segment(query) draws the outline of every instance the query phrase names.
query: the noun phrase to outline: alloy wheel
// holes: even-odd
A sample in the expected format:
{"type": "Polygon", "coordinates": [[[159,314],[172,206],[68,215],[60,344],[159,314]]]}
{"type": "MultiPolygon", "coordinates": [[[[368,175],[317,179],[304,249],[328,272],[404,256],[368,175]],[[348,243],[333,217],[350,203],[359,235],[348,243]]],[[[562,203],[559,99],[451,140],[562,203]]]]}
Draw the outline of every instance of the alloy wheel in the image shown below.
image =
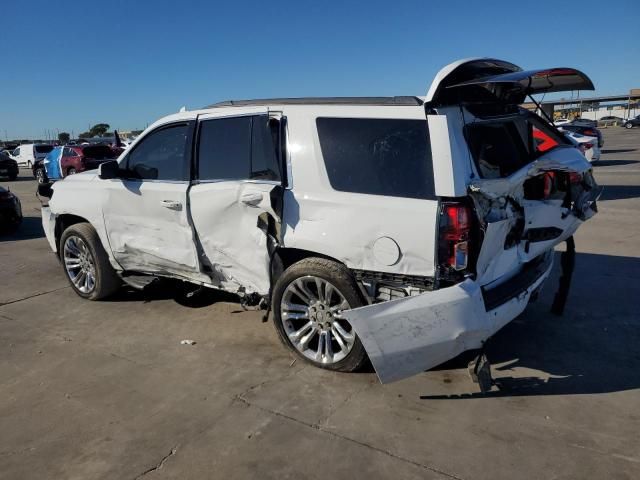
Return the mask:
{"type": "Polygon", "coordinates": [[[282,324],[291,343],[299,352],[312,361],[324,364],[334,364],[345,358],[353,348],[356,337],[351,325],[342,317],[341,312],[351,308],[345,298],[336,287],[325,279],[315,276],[305,276],[294,280],[286,288],[283,294],[280,307],[282,324]]]}
{"type": "Polygon", "coordinates": [[[93,256],[84,240],[77,235],[71,235],[66,239],[63,250],[63,259],[66,271],[69,278],[78,291],[84,294],[89,294],[94,290],[96,282],[96,277],[95,264],[93,256]]]}

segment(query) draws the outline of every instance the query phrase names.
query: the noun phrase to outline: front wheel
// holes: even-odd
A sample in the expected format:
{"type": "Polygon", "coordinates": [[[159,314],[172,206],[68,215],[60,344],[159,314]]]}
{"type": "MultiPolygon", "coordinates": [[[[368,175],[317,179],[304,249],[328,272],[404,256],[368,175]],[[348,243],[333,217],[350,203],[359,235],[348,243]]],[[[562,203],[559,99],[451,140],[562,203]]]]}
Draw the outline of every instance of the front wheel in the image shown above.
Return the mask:
{"type": "Polygon", "coordinates": [[[307,258],[296,263],[285,270],[276,283],[273,294],[274,324],[280,338],[287,347],[304,360],[318,367],[332,370],[349,372],[360,369],[368,359],[365,350],[351,325],[342,315],[343,311],[362,306],[365,304],[353,277],[345,266],[336,262],[321,258],[307,258]]]}
{"type": "Polygon", "coordinates": [[[121,284],[120,280],[110,263],[107,255],[94,228],[88,223],[79,223],[70,226],[63,232],[60,242],[60,256],[66,276],[72,287],[79,296],[92,300],[98,300],[106,297],[117,291],[121,284]]]}

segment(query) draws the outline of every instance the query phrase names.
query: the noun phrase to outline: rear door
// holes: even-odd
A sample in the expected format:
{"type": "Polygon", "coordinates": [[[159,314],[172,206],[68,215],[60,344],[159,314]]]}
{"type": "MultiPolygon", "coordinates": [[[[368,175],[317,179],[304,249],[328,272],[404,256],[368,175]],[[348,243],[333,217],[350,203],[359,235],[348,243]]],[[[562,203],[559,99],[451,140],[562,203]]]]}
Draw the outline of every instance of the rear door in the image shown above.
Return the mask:
{"type": "Polygon", "coordinates": [[[194,122],[182,121],[160,126],[144,136],[121,162],[122,178],[107,180],[108,200],[103,207],[103,215],[111,249],[116,260],[124,270],[178,276],[194,279],[200,278],[200,268],[192,228],[189,221],[187,192],[189,187],[191,148],[194,122]]]}
{"type": "Polygon", "coordinates": [[[197,140],[197,176],[189,194],[192,220],[207,264],[212,271],[212,276],[227,290],[264,294],[268,293],[270,285],[268,231],[274,232],[281,216],[276,212],[282,175],[279,146],[280,120],[268,114],[267,109],[253,109],[231,116],[204,115],[199,117],[197,140]]]}

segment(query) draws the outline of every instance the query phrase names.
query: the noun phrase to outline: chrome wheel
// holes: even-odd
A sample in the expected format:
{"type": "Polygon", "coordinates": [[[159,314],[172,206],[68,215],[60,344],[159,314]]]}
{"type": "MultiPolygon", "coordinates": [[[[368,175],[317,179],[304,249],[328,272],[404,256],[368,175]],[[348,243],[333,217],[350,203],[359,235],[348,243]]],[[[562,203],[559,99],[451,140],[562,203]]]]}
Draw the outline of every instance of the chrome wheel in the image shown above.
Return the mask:
{"type": "Polygon", "coordinates": [[[356,337],[351,325],[341,316],[341,312],[352,308],[337,288],[329,282],[319,277],[313,276],[304,276],[293,281],[285,288],[280,306],[281,320],[285,331],[292,345],[307,358],[318,363],[329,364],[337,363],[346,357],[353,348],[356,337]]]}
{"type": "Polygon", "coordinates": [[[77,290],[84,294],[89,294],[95,289],[96,279],[95,265],[93,256],[84,240],[78,236],[72,235],[66,239],[63,250],[63,259],[66,271],[69,278],[77,290]]]}

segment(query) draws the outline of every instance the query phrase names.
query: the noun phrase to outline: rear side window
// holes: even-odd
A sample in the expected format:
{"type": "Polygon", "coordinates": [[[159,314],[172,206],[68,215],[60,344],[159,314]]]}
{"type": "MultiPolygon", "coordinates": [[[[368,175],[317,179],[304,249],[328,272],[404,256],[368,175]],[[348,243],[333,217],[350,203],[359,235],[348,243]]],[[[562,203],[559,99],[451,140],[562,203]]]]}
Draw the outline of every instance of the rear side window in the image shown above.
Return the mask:
{"type": "Polygon", "coordinates": [[[52,151],[54,147],[50,145],[36,145],[35,147],[35,151],[38,153],[44,153],[44,154],[48,153],[52,151]]]}
{"type": "Polygon", "coordinates": [[[154,131],[141,140],[127,157],[127,169],[133,178],[161,180],[188,180],[187,167],[185,160],[185,152],[188,133],[188,123],[170,126],[154,131]]]}
{"type": "Polygon", "coordinates": [[[198,156],[199,180],[244,180],[249,179],[280,181],[279,152],[279,124],[277,120],[271,119],[266,115],[257,115],[206,120],[201,123],[198,144],[198,156]]]}
{"type": "Polygon", "coordinates": [[[432,159],[426,120],[351,118],[335,118],[319,117],[316,121],[321,149],[330,183],[334,190],[357,193],[423,199],[435,199],[432,159]]]}

